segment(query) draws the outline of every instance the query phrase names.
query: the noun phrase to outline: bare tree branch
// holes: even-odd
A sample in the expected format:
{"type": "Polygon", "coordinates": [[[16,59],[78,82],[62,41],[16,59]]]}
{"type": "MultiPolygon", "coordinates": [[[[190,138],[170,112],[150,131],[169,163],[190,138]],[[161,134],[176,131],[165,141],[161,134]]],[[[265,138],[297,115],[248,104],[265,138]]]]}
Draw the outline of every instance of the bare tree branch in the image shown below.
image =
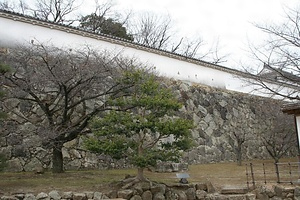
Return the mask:
{"type": "MultiPolygon", "coordinates": [[[[10,50],[9,54],[0,55],[0,61],[12,67],[13,71],[1,74],[0,77],[7,89],[7,96],[18,100],[25,103],[30,107],[30,111],[26,110],[21,113],[27,120],[33,119],[31,122],[39,129],[43,130],[41,135],[49,148],[55,149],[55,155],[61,153],[62,144],[76,138],[86,130],[88,122],[91,118],[100,113],[114,108],[109,107],[107,103],[112,96],[122,96],[124,90],[128,90],[135,83],[123,85],[120,81],[127,70],[134,70],[132,61],[127,61],[112,55],[108,55],[91,50],[90,48],[66,50],[55,47],[50,47],[38,44],[32,44],[27,46],[23,46],[10,50]]],[[[61,168],[61,163],[54,163],[59,165],[61,168]]]]}

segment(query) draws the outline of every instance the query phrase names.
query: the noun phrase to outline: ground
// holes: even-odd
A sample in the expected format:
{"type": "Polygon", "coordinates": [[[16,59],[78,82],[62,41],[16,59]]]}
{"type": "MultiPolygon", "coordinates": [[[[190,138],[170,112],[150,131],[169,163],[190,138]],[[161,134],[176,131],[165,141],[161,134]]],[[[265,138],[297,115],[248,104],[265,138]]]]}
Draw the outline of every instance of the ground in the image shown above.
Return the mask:
{"type": "MultiPolygon", "coordinates": [[[[120,170],[93,170],[67,171],[62,174],[53,174],[50,172],[46,172],[42,174],[38,174],[31,172],[9,173],[0,173],[0,194],[24,193],[23,192],[36,194],[40,192],[50,192],[51,190],[80,192],[89,191],[98,191],[105,192],[110,190],[117,185],[120,180],[124,179],[126,175],[130,175],[134,176],[136,173],[136,169],[124,169],[120,170]]],[[[265,166],[269,171],[273,171],[274,165],[272,160],[253,160],[255,161],[245,161],[242,166],[237,166],[235,162],[210,164],[190,165],[188,172],[191,177],[187,180],[191,183],[196,183],[210,181],[217,190],[218,190],[225,185],[230,185],[247,186],[246,165],[249,172],[249,163],[253,162],[256,171],[263,163],[267,164],[265,166]]],[[[151,172],[146,170],[144,175],[152,181],[172,184],[173,183],[178,183],[179,179],[176,177],[176,173],[161,173],[151,172]]],[[[258,174],[255,176],[256,182],[264,183],[264,174],[258,174]]],[[[268,181],[276,182],[276,174],[272,172],[272,173],[268,175],[268,181]]],[[[285,159],[281,162],[296,162],[298,158],[290,158],[289,159],[285,159]]],[[[251,186],[251,181],[248,175],[248,181],[251,186]]]]}

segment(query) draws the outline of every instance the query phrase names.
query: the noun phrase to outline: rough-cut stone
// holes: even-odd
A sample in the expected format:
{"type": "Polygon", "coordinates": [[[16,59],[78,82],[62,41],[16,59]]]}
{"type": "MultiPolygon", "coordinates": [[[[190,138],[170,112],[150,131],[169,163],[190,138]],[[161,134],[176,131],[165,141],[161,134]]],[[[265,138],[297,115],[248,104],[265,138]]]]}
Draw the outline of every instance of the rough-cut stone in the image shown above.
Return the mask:
{"type": "Polygon", "coordinates": [[[274,189],[276,196],[283,198],[287,197],[288,193],[294,193],[294,188],[292,187],[288,187],[281,185],[276,185],[274,189]]]}
{"type": "Polygon", "coordinates": [[[264,193],[258,193],[257,195],[257,199],[262,200],[269,200],[270,199],[268,195],[264,193]]]}
{"type": "Polygon", "coordinates": [[[11,172],[18,172],[23,171],[23,168],[21,159],[17,158],[10,160],[7,161],[7,168],[4,168],[7,170],[11,172]]]}
{"type": "Polygon", "coordinates": [[[75,138],[74,140],[72,140],[68,142],[64,143],[64,145],[63,146],[67,148],[76,147],[77,141],[75,138]]]}
{"type": "Polygon", "coordinates": [[[293,200],[291,199],[278,197],[276,196],[273,197],[269,199],[272,200],[283,200],[281,199],[288,200],[293,200]]]}
{"type": "Polygon", "coordinates": [[[27,171],[41,171],[42,168],[43,170],[43,164],[36,158],[32,158],[34,159],[30,159],[32,160],[24,166],[24,170],[27,171]]]}
{"type": "Polygon", "coordinates": [[[47,193],[42,192],[40,193],[36,196],[36,199],[38,200],[42,200],[43,199],[48,200],[49,199],[50,200],[50,198],[47,193]]]}
{"type": "Polygon", "coordinates": [[[230,200],[249,200],[246,198],[248,197],[244,195],[240,195],[236,194],[237,195],[220,195],[220,196],[222,199],[227,200],[227,199],[230,200]]]}
{"type": "Polygon", "coordinates": [[[72,199],[73,197],[73,192],[63,192],[61,198],[64,199],[72,199]]]}
{"type": "Polygon", "coordinates": [[[24,198],[24,200],[36,200],[36,197],[32,194],[26,194],[24,198]]]}
{"type": "Polygon", "coordinates": [[[109,198],[114,199],[112,198],[117,198],[117,191],[116,190],[112,190],[108,192],[107,195],[109,198]]]}
{"type": "Polygon", "coordinates": [[[296,188],[295,186],[294,193],[295,198],[296,197],[300,197],[300,188],[298,185],[296,188]]]}
{"type": "Polygon", "coordinates": [[[133,195],[133,190],[131,190],[127,189],[129,190],[124,190],[118,191],[118,196],[119,198],[130,199],[133,195]]]}
{"type": "Polygon", "coordinates": [[[178,195],[172,190],[168,190],[165,195],[166,199],[167,200],[177,200],[178,199],[178,195]]]}
{"type": "MultiPolygon", "coordinates": [[[[7,144],[3,145],[7,147],[4,147],[0,148],[0,154],[4,156],[5,158],[9,160],[10,158],[11,160],[13,148],[12,146],[7,146],[5,145],[7,144]]],[[[0,140],[0,142],[4,142],[2,141],[0,140]]]]}
{"type": "Polygon", "coordinates": [[[154,194],[153,200],[165,200],[165,198],[164,194],[163,194],[159,192],[159,193],[154,194]]]}
{"type": "Polygon", "coordinates": [[[274,188],[276,188],[272,185],[262,185],[257,188],[257,189],[260,194],[260,195],[264,196],[264,195],[270,198],[274,197],[276,195],[275,192],[274,188]]]}
{"type": "Polygon", "coordinates": [[[92,198],[95,200],[101,200],[106,198],[106,197],[103,193],[99,192],[95,192],[93,195],[93,197],[91,198],[87,195],[88,200],[89,199],[93,199],[92,198]]]}
{"type": "Polygon", "coordinates": [[[155,185],[151,187],[151,191],[153,194],[160,193],[165,194],[166,187],[167,186],[162,184],[159,184],[155,185]]]}
{"type": "Polygon", "coordinates": [[[190,189],[186,190],[186,193],[185,191],[188,200],[192,200],[196,199],[196,189],[194,188],[188,188],[190,189]]]}
{"type": "Polygon", "coordinates": [[[24,158],[28,157],[29,153],[27,150],[27,146],[26,148],[25,145],[21,145],[23,144],[19,145],[15,145],[14,148],[13,148],[11,153],[13,157],[24,157],[22,158],[26,157],[24,158]]]}
{"type": "MultiPolygon", "coordinates": [[[[86,195],[88,199],[93,199],[94,197],[94,192],[88,191],[84,192],[86,195]]],[[[102,195],[102,193],[99,194],[102,195]]],[[[99,192],[97,192],[97,193],[98,193],[99,192]]],[[[98,199],[97,198],[97,200],[98,200],[98,199]]],[[[95,193],[96,193],[96,192],[95,192],[95,193]]]]}
{"type": "Polygon", "coordinates": [[[143,200],[141,196],[137,195],[135,195],[131,198],[129,199],[131,200],[143,200]]]}
{"type": "Polygon", "coordinates": [[[248,191],[248,189],[244,187],[238,186],[226,185],[228,186],[224,186],[221,190],[221,194],[246,194],[248,191]]]}
{"type": "Polygon", "coordinates": [[[14,196],[2,196],[0,199],[3,200],[19,200],[14,196]]]}
{"type": "Polygon", "coordinates": [[[87,197],[85,193],[74,193],[73,196],[73,200],[87,200],[87,197]]]}
{"type": "Polygon", "coordinates": [[[25,194],[23,193],[16,193],[14,196],[19,200],[23,200],[25,198],[25,194]]]}
{"type": "Polygon", "coordinates": [[[154,198],[153,197],[153,196],[151,192],[151,191],[148,190],[144,192],[141,197],[142,197],[143,200],[146,200],[154,198]]]}
{"type": "Polygon", "coordinates": [[[58,191],[54,190],[49,192],[49,197],[54,200],[60,200],[61,198],[61,196],[58,191]]]}
{"type": "Polygon", "coordinates": [[[197,183],[196,186],[196,190],[202,190],[207,191],[207,187],[206,183],[197,183]]]}
{"type": "Polygon", "coordinates": [[[13,133],[11,134],[7,137],[7,144],[10,145],[18,145],[22,144],[22,137],[18,134],[13,133]]]}
{"type": "Polygon", "coordinates": [[[179,200],[187,200],[187,196],[185,192],[183,191],[175,191],[176,195],[177,193],[178,199],[179,200]]]}
{"type": "Polygon", "coordinates": [[[246,194],[246,199],[249,200],[256,200],[256,195],[254,194],[248,193],[250,194],[246,194]]]}
{"type": "Polygon", "coordinates": [[[196,199],[201,200],[199,199],[204,200],[207,195],[207,194],[208,193],[203,190],[196,190],[196,194],[194,195],[196,195],[196,199]]]}
{"type": "Polygon", "coordinates": [[[151,188],[150,182],[140,182],[138,183],[134,186],[142,188],[143,191],[150,190],[150,186],[151,188]]]}
{"type": "Polygon", "coordinates": [[[137,195],[142,195],[144,191],[143,190],[142,188],[138,186],[134,186],[133,188],[135,191],[135,193],[139,194],[137,195]]]}

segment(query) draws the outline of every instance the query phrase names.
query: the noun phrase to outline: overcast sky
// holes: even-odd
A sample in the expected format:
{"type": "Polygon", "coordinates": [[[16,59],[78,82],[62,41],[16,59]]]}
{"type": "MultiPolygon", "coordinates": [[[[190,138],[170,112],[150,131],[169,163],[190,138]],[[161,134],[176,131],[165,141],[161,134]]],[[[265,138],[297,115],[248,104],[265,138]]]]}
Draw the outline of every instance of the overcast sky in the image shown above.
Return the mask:
{"type": "Polygon", "coordinates": [[[269,23],[280,23],[283,19],[285,15],[284,13],[287,7],[292,8],[300,7],[300,0],[116,0],[116,4],[122,9],[131,9],[134,11],[145,11],[149,10],[159,13],[169,14],[176,23],[176,25],[181,33],[188,36],[201,35],[206,43],[212,43],[215,41],[219,40],[221,52],[225,54],[229,53],[231,54],[228,58],[228,63],[222,64],[229,67],[239,67],[233,65],[237,65],[242,57],[244,61],[246,52],[248,48],[248,42],[261,42],[263,35],[258,29],[254,27],[252,23],[258,23],[262,24],[269,23]]]}

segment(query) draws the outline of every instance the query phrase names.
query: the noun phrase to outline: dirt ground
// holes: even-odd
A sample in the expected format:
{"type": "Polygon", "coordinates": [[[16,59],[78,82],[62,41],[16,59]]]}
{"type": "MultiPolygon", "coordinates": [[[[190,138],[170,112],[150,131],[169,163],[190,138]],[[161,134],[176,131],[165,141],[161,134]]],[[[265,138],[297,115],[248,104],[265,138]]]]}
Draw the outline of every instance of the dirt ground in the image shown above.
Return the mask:
{"type": "MultiPolygon", "coordinates": [[[[128,175],[134,176],[136,173],[136,169],[123,169],[119,170],[90,170],[70,171],[60,174],[53,174],[50,172],[46,172],[42,174],[38,174],[31,172],[10,173],[6,172],[0,173],[0,194],[27,193],[31,193],[36,194],[40,192],[50,192],[51,190],[84,192],[85,191],[96,191],[105,192],[111,190],[116,184],[118,182],[122,180],[128,175]]],[[[225,185],[230,185],[247,186],[247,180],[251,186],[252,182],[249,166],[250,162],[253,163],[256,183],[263,183],[267,177],[267,182],[272,182],[276,183],[276,173],[274,173],[274,162],[271,160],[255,160],[253,161],[245,161],[242,166],[237,166],[237,164],[232,162],[226,163],[205,164],[193,165],[190,166],[187,172],[191,178],[188,178],[189,183],[196,183],[210,181],[214,187],[218,190],[225,185]],[[263,174],[261,171],[263,165],[267,173],[263,174]],[[246,173],[248,172],[248,180],[246,173]]],[[[145,171],[145,176],[153,181],[170,184],[174,183],[178,183],[179,179],[176,177],[176,173],[160,173],[145,171]]],[[[298,158],[290,158],[289,159],[285,159],[281,162],[296,162],[298,158]]]]}

